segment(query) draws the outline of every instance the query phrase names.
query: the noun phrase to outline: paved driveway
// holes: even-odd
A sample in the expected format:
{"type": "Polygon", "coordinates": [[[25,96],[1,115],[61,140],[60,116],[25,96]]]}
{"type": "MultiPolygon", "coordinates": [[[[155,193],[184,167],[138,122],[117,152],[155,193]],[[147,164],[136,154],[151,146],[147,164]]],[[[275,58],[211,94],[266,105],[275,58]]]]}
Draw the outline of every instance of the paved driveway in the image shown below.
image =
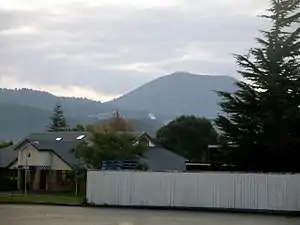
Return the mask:
{"type": "Polygon", "coordinates": [[[275,216],[240,214],[211,213],[193,212],[167,211],[142,210],[112,209],[91,208],[71,207],[41,206],[4,205],[3,205],[0,205],[0,224],[3,225],[300,225],[300,218],[275,216]]]}

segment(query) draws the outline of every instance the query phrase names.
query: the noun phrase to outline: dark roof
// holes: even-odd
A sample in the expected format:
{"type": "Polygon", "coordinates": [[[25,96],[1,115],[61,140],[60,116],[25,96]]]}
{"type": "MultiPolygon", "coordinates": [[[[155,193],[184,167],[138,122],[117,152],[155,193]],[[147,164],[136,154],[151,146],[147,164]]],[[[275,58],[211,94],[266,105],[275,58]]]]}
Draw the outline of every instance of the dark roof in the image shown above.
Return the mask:
{"type": "Polygon", "coordinates": [[[76,162],[77,160],[73,152],[71,151],[81,142],[79,141],[55,141],[39,140],[38,143],[33,143],[34,146],[41,151],[52,151],[57,155],[64,161],[72,167],[76,162]]]}
{"type": "MultiPolygon", "coordinates": [[[[81,135],[85,135],[84,140],[91,135],[86,132],[55,132],[51,133],[45,132],[47,133],[34,133],[30,134],[20,142],[13,146],[8,147],[0,150],[0,167],[6,167],[10,165],[17,157],[18,152],[13,150],[16,149],[21,145],[22,145],[26,142],[29,142],[39,150],[42,151],[52,151],[60,157],[64,161],[72,167],[77,161],[72,151],[80,142],[82,140],[77,140],[76,138],[81,135]],[[63,138],[60,140],[56,140],[56,138],[63,138]]],[[[158,146],[156,147],[148,147],[148,148],[145,154],[145,157],[142,161],[148,165],[149,170],[156,171],[176,170],[183,171],[185,170],[185,162],[188,160],[177,154],[158,146]]],[[[145,133],[137,134],[137,136],[145,133]]]]}
{"type": "Polygon", "coordinates": [[[37,141],[56,141],[56,138],[62,138],[62,141],[71,142],[78,141],[75,139],[81,135],[85,135],[85,138],[91,135],[90,134],[89,132],[46,132],[42,133],[32,133],[24,138],[32,142],[37,141]]]}
{"type": "Polygon", "coordinates": [[[38,149],[42,151],[43,150],[53,151],[56,154],[64,161],[72,167],[76,162],[77,160],[72,151],[82,140],[84,140],[90,136],[91,135],[87,132],[47,132],[43,133],[34,133],[30,134],[25,138],[30,142],[38,149]],[[82,135],[84,135],[83,139],[77,140],[78,139],[76,138],[82,135]],[[61,138],[61,140],[56,140],[57,138],[61,138]]]}
{"type": "Polygon", "coordinates": [[[4,168],[7,167],[17,159],[18,152],[16,151],[14,151],[14,147],[12,146],[10,146],[3,149],[0,149],[0,168],[4,168]]]}
{"type": "Polygon", "coordinates": [[[18,152],[15,151],[18,147],[26,142],[30,142],[36,148],[41,151],[45,150],[52,151],[60,157],[64,161],[71,166],[72,166],[76,163],[76,159],[74,155],[71,151],[83,140],[91,135],[87,132],[46,132],[42,133],[32,133],[27,136],[23,139],[18,142],[14,145],[0,150],[0,168],[9,166],[17,157],[18,152]],[[77,140],[77,136],[78,137],[82,135],[84,135],[84,139],[77,140]],[[55,140],[58,138],[63,138],[60,140],[55,140]]]}
{"type": "Polygon", "coordinates": [[[187,159],[179,155],[161,147],[149,147],[146,152],[144,157],[145,157],[142,161],[148,165],[149,170],[154,171],[170,171],[172,170],[185,171],[186,166],[185,165],[185,161],[186,163],[187,159]]]}

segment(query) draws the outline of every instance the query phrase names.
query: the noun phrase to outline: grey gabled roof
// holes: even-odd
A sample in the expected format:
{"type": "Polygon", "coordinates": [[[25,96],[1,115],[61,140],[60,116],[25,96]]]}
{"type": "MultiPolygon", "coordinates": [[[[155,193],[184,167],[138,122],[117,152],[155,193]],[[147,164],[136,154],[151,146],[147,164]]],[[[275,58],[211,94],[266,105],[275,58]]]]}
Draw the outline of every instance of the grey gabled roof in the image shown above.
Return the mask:
{"type": "Polygon", "coordinates": [[[85,139],[86,138],[90,136],[90,133],[88,132],[45,132],[41,133],[31,133],[24,138],[32,142],[37,141],[47,141],[51,142],[51,141],[55,142],[56,140],[56,138],[62,138],[62,141],[71,142],[77,141],[76,138],[81,135],[85,135],[85,139]]]}
{"type": "Polygon", "coordinates": [[[15,144],[4,149],[0,149],[0,168],[4,168],[7,167],[17,159],[18,152],[16,150],[19,146],[26,142],[29,142],[39,150],[41,151],[43,150],[52,151],[60,157],[64,161],[72,167],[77,161],[72,151],[81,141],[89,137],[91,135],[87,132],[45,132],[43,133],[32,133],[26,136],[26,137],[15,144]],[[80,140],[75,139],[81,135],[84,135],[84,138],[80,140]],[[62,138],[59,142],[56,138],[62,138]]]}
{"type": "Polygon", "coordinates": [[[72,166],[71,167],[75,165],[77,160],[72,150],[76,148],[80,142],[80,141],[55,141],[39,140],[38,143],[33,143],[33,144],[38,150],[43,151],[52,151],[70,166],[72,166]]]}
{"type": "Polygon", "coordinates": [[[174,170],[179,171],[185,171],[185,163],[187,159],[175,153],[161,147],[149,147],[145,153],[144,157],[141,161],[147,164],[149,170],[154,171],[170,171],[174,170]]]}
{"type": "Polygon", "coordinates": [[[10,146],[2,149],[0,149],[0,168],[5,168],[7,167],[17,159],[18,152],[16,151],[14,151],[14,146],[10,146]]]}
{"type": "Polygon", "coordinates": [[[43,133],[34,133],[30,134],[26,137],[26,141],[27,140],[33,144],[37,149],[47,151],[52,151],[57,155],[64,161],[72,167],[72,166],[76,164],[77,160],[72,150],[77,147],[79,143],[83,140],[87,139],[90,135],[90,133],[86,132],[47,132],[43,133]],[[77,136],[78,137],[82,135],[84,135],[84,139],[77,140],[77,136]],[[61,138],[61,140],[56,140],[57,138],[61,138]]]}

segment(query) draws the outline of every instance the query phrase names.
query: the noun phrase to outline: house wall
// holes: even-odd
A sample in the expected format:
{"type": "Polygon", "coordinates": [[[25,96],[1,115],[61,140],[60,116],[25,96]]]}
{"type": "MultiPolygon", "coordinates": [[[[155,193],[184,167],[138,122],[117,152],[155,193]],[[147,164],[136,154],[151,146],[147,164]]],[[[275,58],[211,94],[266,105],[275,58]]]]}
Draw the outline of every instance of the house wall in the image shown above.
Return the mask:
{"type": "Polygon", "coordinates": [[[166,173],[144,172],[125,172],[89,171],[87,178],[87,187],[86,196],[89,203],[99,205],[130,206],[145,206],[174,207],[218,208],[251,210],[255,211],[259,210],[300,211],[300,174],[288,174],[284,175],[274,174],[250,174],[228,173],[215,173],[211,172],[199,173],[166,173]]]}
{"type": "Polygon", "coordinates": [[[51,170],[59,170],[68,171],[72,170],[72,168],[60,158],[55,154],[52,151],[51,154],[51,170]]]}
{"type": "Polygon", "coordinates": [[[155,144],[147,137],[146,136],[142,136],[136,143],[144,143],[146,146],[151,147],[155,147],[155,144]]]}
{"type": "MultiPolygon", "coordinates": [[[[10,169],[19,168],[19,166],[48,167],[47,170],[46,181],[44,181],[46,184],[46,190],[56,191],[57,190],[63,190],[68,189],[70,185],[63,184],[63,179],[57,179],[60,177],[59,174],[62,174],[62,171],[71,171],[72,169],[65,161],[61,159],[58,155],[51,151],[40,151],[30,144],[27,144],[20,147],[15,151],[18,151],[18,159],[8,168],[10,169]]],[[[28,186],[34,190],[39,190],[41,187],[41,177],[42,171],[40,169],[29,171],[28,170],[27,174],[32,174],[32,180],[27,179],[27,183],[31,185],[28,186]]],[[[21,170],[18,171],[18,188],[22,189],[21,185],[22,179],[24,179],[21,175],[21,170]]]]}
{"type": "Polygon", "coordinates": [[[150,140],[148,146],[151,147],[155,147],[155,144],[152,142],[150,140]]]}
{"type": "Polygon", "coordinates": [[[51,151],[39,151],[32,146],[33,145],[28,145],[18,153],[18,160],[13,163],[9,168],[11,169],[16,168],[18,168],[18,166],[26,166],[24,165],[33,166],[50,166],[51,170],[60,170],[69,171],[73,169],[70,166],[54,153],[51,151]],[[29,152],[31,157],[27,157],[27,165],[26,162],[26,155],[28,156],[29,152]]]}
{"type": "Polygon", "coordinates": [[[51,153],[47,151],[39,151],[31,145],[29,143],[28,145],[20,147],[20,149],[18,153],[18,165],[21,166],[26,166],[24,165],[31,166],[50,166],[51,164],[51,153]],[[30,158],[29,156],[30,153],[30,158]]]}

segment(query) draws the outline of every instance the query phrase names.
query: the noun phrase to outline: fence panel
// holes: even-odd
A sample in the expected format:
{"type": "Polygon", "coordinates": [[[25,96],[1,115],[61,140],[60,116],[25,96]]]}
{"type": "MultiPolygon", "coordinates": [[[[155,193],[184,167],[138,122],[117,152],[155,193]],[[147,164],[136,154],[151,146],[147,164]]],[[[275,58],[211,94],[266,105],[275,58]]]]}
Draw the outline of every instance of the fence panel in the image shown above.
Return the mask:
{"type": "Polygon", "coordinates": [[[89,171],[87,179],[87,191],[86,196],[89,203],[100,205],[129,206],[150,206],[173,207],[191,207],[214,208],[264,210],[300,211],[300,174],[287,174],[283,175],[275,174],[256,174],[222,173],[209,172],[199,173],[166,173],[144,172],[133,172],[89,171]]]}
{"type": "Polygon", "coordinates": [[[152,173],[132,173],[132,200],[131,205],[140,206],[170,206],[171,198],[170,191],[172,188],[171,182],[171,178],[170,174],[162,173],[157,173],[154,177],[152,173]]]}

